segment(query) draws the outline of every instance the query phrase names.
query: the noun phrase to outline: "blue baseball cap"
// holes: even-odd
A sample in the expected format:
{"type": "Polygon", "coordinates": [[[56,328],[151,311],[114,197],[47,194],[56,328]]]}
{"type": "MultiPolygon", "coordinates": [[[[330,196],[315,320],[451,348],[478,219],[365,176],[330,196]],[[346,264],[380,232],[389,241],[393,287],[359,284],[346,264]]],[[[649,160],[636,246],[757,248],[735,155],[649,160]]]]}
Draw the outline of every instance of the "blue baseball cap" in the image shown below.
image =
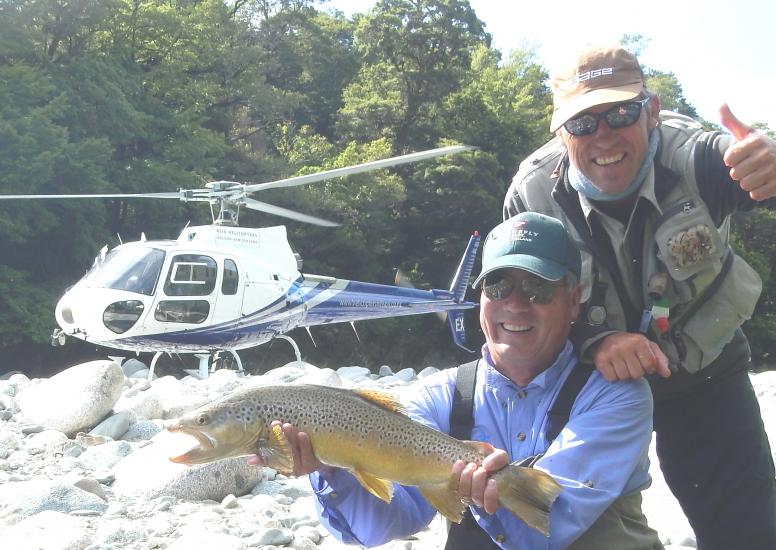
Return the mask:
{"type": "Polygon", "coordinates": [[[555,218],[534,212],[523,212],[497,225],[488,235],[485,241],[482,257],[482,271],[473,284],[474,288],[478,287],[485,276],[494,271],[506,268],[515,268],[527,271],[546,280],[559,281],[569,272],[574,273],[579,280],[581,269],[581,257],[579,249],[561,222],[555,218]]]}

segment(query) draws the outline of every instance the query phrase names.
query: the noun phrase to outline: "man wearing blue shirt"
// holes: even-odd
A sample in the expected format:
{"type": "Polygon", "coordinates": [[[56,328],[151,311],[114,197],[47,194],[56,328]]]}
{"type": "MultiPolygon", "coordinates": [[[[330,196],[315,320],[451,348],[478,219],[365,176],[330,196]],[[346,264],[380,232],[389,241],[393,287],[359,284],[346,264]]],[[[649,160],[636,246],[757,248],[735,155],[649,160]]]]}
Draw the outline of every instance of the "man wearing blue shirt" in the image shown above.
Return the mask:
{"type": "MultiPolygon", "coordinates": [[[[641,491],[650,484],[647,455],[652,429],[652,401],[648,384],[643,379],[610,384],[594,370],[574,401],[565,427],[553,441],[547,440],[548,411],[577,362],[573,346],[567,338],[579,309],[580,253],[561,223],[539,213],[523,213],[500,224],[486,237],[483,253],[483,269],[473,286],[482,288],[480,319],[486,340],[478,366],[474,391],[472,439],[491,443],[497,450],[480,465],[455,463],[451,472],[463,500],[471,503],[472,516],[493,542],[486,541],[492,548],[523,549],[662,549],[662,545],[641,512],[641,491]],[[508,463],[541,454],[532,466],[551,474],[564,488],[550,510],[550,534],[547,538],[498,505],[498,485],[487,477],[508,463]]],[[[294,451],[295,475],[309,473],[322,523],[339,541],[373,547],[417,532],[426,527],[437,513],[416,488],[395,485],[393,499],[389,505],[366,492],[348,471],[320,464],[306,436],[289,425],[282,426],[294,451]]],[[[449,433],[451,407],[456,386],[457,369],[445,369],[421,381],[402,397],[410,417],[435,429],[449,433]]]]}

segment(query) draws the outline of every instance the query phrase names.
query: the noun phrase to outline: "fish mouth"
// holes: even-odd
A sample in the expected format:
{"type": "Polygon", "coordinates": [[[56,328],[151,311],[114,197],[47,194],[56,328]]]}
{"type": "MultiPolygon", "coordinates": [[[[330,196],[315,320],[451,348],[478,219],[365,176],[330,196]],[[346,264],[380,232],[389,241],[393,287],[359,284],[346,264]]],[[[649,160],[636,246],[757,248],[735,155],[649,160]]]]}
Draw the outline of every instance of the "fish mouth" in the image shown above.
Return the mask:
{"type": "Polygon", "coordinates": [[[179,455],[169,457],[170,462],[179,463],[194,464],[208,461],[210,457],[215,455],[218,447],[218,441],[207,433],[200,430],[182,427],[169,427],[167,431],[188,435],[196,439],[196,444],[183,453],[179,455]]]}

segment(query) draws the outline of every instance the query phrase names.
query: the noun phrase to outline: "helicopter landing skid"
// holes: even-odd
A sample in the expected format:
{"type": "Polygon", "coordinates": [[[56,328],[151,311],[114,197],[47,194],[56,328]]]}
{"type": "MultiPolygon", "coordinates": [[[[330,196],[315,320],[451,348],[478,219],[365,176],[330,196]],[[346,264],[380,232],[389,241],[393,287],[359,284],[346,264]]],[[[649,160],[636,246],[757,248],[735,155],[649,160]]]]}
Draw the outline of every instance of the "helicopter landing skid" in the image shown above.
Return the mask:
{"type": "Polygon", "coordinates": [[[280,338],[288,341],[292,346],[294,350],[297,362],[302,363],[301,355],[298,347],[294,340],[290,337],[284,334],[279,334],[274,337],[276,338],[280,338]]]}
{"type": "MultiPolygon", "coordinates": [[[[221,353],[229,353],[234,359],[239,374],[243,375],[244,371],[240,356],[233,350],[220,350],[212,353],[194,354],[199,360],[199,364],[198,369],[183,369],[189,374],[203,380],[207,378],[211,372],[215,371],[216,367],[216,361],[221,353]]],[[[152,359],[149,371],[148,382],[152,381],[157,361],[165,352],[157,352],[152,359]]]]}

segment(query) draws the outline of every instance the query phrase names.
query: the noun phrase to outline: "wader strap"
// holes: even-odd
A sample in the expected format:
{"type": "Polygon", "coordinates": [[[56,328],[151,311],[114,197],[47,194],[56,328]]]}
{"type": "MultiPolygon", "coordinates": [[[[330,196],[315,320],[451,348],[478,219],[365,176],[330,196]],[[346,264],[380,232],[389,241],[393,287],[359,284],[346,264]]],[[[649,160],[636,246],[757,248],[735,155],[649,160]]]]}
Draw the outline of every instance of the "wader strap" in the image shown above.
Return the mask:
{"type": "Polygon", "coordinates": [[[558,395],[548,413],[548,428],[545,435],[547,440],[551,442],[555,440],[565,426],[569,419],[571,409],[578,395],[588,380],[594,369],[593,365],[578,362],[573,369],[565,381],[558,395]]]}
{"type": "Polygon", "coordinates": [[[473,402],[476,379],[476,373],[479,359],[459,366],[457,371],[455,392],[451,409],[450,422],[450,435],[461,440],[467,440],[471,438],[471,433],[473,426],[473,402]]]}
{"type": "MultiPolygon", "coordinates": [[[[473,416],[473,401],[476,382],[476,372],[480,360],[476,360],[459,366],[456,375],[456,384],[450,416],[450,435],[458,439],[466,440],[470,439],[474,421],[473,416]]],[[[499,550],[499,547],[484,530],[480,528],[473,516],[469,507],[466,507],[461,524],[449,523],[448,536],[444,550],[499,550]]]]}

